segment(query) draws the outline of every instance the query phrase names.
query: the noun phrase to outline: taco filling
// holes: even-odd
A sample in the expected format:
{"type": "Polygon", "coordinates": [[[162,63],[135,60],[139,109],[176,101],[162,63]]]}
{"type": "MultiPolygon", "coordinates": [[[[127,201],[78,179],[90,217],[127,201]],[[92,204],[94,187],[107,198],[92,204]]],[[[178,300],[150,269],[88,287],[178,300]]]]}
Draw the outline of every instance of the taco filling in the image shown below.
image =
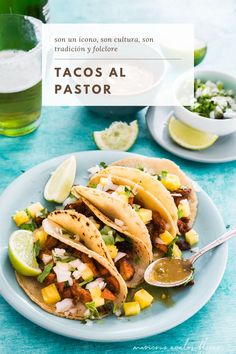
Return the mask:
{"type": "Polygon", "coordinates": [[[169,173],[168,171],[162,170],[159,175],[155,175],[159,181],[163,184],[170,193],[174,200],[176,206],[178,210],[178,220],[177,224],[180,234],[184,235],[187,232],[191,229],[191,223],[190,218],[191,214],[190,205],[190,197],[192,190],[189,186],[181,185],[180,179],[177,175],[169,173]]]}
{"type": "Polygon", "coordinates": [[[138,199],[138,195],[136,189],[136,184],[133,188],[129,186],[123,185],[117,185],[112,182],[112,175],[107,177],[101,177],[98,184],[93,186],[95,189],[107,192],[113,196],[120,199],[124,202],[128,203],[137,214],[146,226],[149,232],[153,248],[166,254],[167,254],[169,250],[169,246],[173,249],[173,244],[176,240],[174,236],[168,231],[168,226],[166,221],[162,217],[158,211],[149,209],[142,207],[142,202],[138,199]]]}
{"type": "Polygon", "coordinates": [[[95,260],[84,253],[48,235],[45,243],[37,250],[36,258],[42,273],[37,277],[37,281],[42,285],[41,292],[43,302],[47,305],[54,305],[56,313],[94,319],[112,313],[115,301],[120,291],[120,287],[119,283],[115,277],[111,275],[109,271],[95,260]]]}
{"type": "MultiPolygon", "coordinates": [[[[106,246],[115,265],[122,277],[126,281],[130,281],[134,277],[135,271],[135,266],[139,261],[139,257],[136,253],[132,240],[116,230],[110,226],[106,225],[102,220],[98,218],[88,206],[80,199],[73,203],[67,204],[65,207],[66,210],[74,210],[84,215],[90,219],[95,225],[99,231],[106,246]]],[[[122,226],[122,220],[115,220],[118,226],[122,226]]]]}

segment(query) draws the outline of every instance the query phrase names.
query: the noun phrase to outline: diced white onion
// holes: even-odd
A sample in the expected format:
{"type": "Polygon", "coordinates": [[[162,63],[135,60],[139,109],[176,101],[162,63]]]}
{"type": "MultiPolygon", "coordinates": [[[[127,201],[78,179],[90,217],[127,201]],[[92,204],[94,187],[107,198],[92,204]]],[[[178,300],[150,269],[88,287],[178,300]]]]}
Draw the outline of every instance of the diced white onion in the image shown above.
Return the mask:
{"type": "Polygon", "coordinates": [[[75,203],[77,200],[77,198],[75,197],[69,197],[67,198],[66,198],[62,205],[64,206],[62,207],[64,207],[69,204],[75,203]]]}
{"type": "Polygon", "coordinates": [[[66,298],[61,301],[56,303],[56,312],[65,312],[71,309],[74,305],[72,299],[68,298],[66,298]]]}
{"type": "Polygon", "coordinates": [[[114,221],[116,225],[121,227],[125,224],[124,223],[123,221],[119,219],[115,219],[114,221]]]}
{"type": "Polygon", "coordinates": [[[121,312],[122,313],[120,309],[118,309],[115,311],[115,315],[118,317],[121,316],[121,312]]]}
{"type": "Polygon", "coordinates": [[[43,254],[42,256],[42,260],[44,264],[48,264],[53,258],[52,256],[47,254],[43,254]]]}
{"type": "Polygon", "coordinates": [[[117,185],[113,184],[113,183],[110,176],[106,177],[108,178],[103,178],[104,181],[105,179],[105,183],[102,183],[98,185],[97,188],[100,185],[102,186],[102,190],[106,192],[106,191],[110,190],[115,191],[118,187],[117,185]]]}
{"type": "Polygon", "coordinates": [[[57,277],[57,282],[69,281],[68,282],[71,287],[73,285],[73,281],[71,277],[71,272],[69,270],[69,264],[60,262],[58,262],[57,261],[56,266],[53,267],[53,269],[57,277]]]}
{"type": "Polygon", "coordinates": [[[174,197],[181,197],[183,196],[179,193],[171,193],[171,196],[174,197]]]}
{"type": "Polygon", "coordinates": [[[88,169],[88,172],[92,175],[93,175],[99,172],[101,169],[99,165],[95,165],[97,166],[94,166],[88,169]]]}
{"type": "Polygon", "coordinates": [[[79,271],[77,270],[73,272],[72,275],[77,281],[81,276],[82,273],[79,271]]]}
{"type": "Polygon", "coordinates": [[[79,269],[78,268],[82,265],[80,264],[85,264],[82,262],[78,259],[77,259],[75,260],[74,260],[70,262],[69,261],[69,265],[73,268],[79,269]]]}
{"type": "Polygon", "coordinates": [[[65,255],[65,251],[66,253],[65,249],[56,248],[52,251],[54,256],[57,257],[63,258],[65,255]]]}
{"type": "Polygon", "coordinates": [[[119,261],[119,260],[125,256],[126,256],[126,253],[122,252],[118,252],[117,255],[114,260],[115,263],[119,261]]]}
{"type": "Polygon", "coordinates": [[[86,289],[93,289],[99,287],[102,291],[105,288],[106,284],[107,283],[105,283],[103,278],[97,278],[96,280],[91,282],[87,284],[86,285],[86,289]]]}
{"type": "Polygon", "coordinates": [[[90,315],[90,310],[88,309],[84,312],[84,316],[87,317],[90,315]]]}

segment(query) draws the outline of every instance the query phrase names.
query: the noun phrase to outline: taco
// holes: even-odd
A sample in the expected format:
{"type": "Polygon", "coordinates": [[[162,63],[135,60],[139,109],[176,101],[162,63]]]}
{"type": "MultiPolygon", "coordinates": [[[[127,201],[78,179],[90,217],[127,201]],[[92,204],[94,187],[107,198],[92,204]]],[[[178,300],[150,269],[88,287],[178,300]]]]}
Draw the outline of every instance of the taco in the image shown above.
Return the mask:
{"type": "Polygon", "coordinates": [[[78,186],[72,188],[72,194],[81,196],[87,200],[99,210],[113,221],[117,219],[121,220],[123,224],[123,229],[126,229],[131,235],[144,241],[143,235],[145,235],[145,240],[148,234],[149,242],[153,247],[153,252],[160,250],[167,254],[168,248],[162,239],[168,238],[168,244],[174,241],[176,235],[176,231],[174,223],[171,217],[159,201],[150,193],[132,181],[127,179],[111,175],[102,175],[98,174],[91,178],[89,185],[94,187],[93,188],[78,186]],[[141,232],[145,228],[145,234],[141,232]]]}
{"type": "MultiPolygon", "coordinates": [[[[173,199],[175,204],[178,209],[178,221],[177,223],[180,234],[184,234],[191,229],[196,217],[198,201],[197,196],[191,181],[181,169],[173,162],[171,160],[158,158],[149,158],[134,156],[135,157],[130,157],[114,162],[111,166],[118,166],[129,167],[141,170],[150,175],[155,179],[158,179],[168,191],[173,199]]],[[[162,202],[168,210],[173,210],[169,199],[162,199],[162,202]]],[[[152,192],[154,188],[150,187],[152,192]]]]}
{"type": "Polygon", "coordinates": [[[131,180],[139,185],[152,194],[162,205],[170,215],[173,220],[176,227],[176,232],[178,229],[177,225],[178,219],[178,211],[173,198],[158,178],[153,178],[150,174],[140,170],[140,169],[128,167],[118,166],[111,166],[102,170],[100,174],[104,174],[118,176],[122,178],[127,178],[131,180]]]}
{"type": "MultiPolygon", "coordinates": [[[[135,287],[143,281],[144,277],[144,272],[152,260],[152,252],[149,252],[145,244],[140,240],[132,236],[127,230],[123,230],[121,226],[123,221],[116,219],[116,223],[111,220],[94,207],[93,205],[83,198],[76,202],[65,206],[66,210],[55,211],[48,216],[48,219],[56,223],[69,231],[70,225],[75,222],[79,218],[77,228],[82,226],[78,225],[82,222],[81,213],[82,213],[94,224],[100,237],[99,246],[93,244],[98,241],[94,240],[89,246],[91,250],[96,252],[101,255],[105,253],[104,249],[110,254],[111,263],[115,265],[128,287],[135,287]]],[[[91,240],[91,234],[85,232],[85,236],[83,236],[83,240],[88,247],[87,240],[91,240]]]]}
{"type": "MultiPolygon", "coordinates": [[[[37,277],[28,277],[16,274],[17,281],[22,288],[33,301],[46,311],[54,315],[71,319],[97,319],[113,313],[114,309],[119,309],[126,298],[127,294],[127,288],[125,282],[117,271],[115,267],[104,258],[95,252],[89,249],[79,242],[78,228],[74,231],[70,227],[70,231],[66,230],[49,219],[43,220],[43,227],[48,236],[36,258],[43,272],[37,277]]],[[[84,225],[83,232],[90,233],[92,227],[84,225]]]]}

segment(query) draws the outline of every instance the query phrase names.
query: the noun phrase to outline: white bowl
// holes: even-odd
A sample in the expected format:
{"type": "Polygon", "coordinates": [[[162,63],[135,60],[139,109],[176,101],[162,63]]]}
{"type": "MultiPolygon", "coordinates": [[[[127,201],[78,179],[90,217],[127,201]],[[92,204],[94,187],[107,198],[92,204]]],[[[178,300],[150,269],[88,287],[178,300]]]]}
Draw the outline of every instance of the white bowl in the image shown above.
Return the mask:
{"type": "MultiPolygon", "coordinates": [[[[187,124],[199,130],[209,133],[215,134],[219,136],[227,135],[232,133],[236,131],[236,118],[224,119],[214,119],[203,117],[196,113],[191,112],[183,106],[179,105],[174,107],[174,111],[177,118],[187,124]]],[[[223,82],[225,88],[232,89],[236,96],[236,78],[228,74],[219,71],[205,70],[195,70],[194,73],[194,77],[205,81],[209,80],[215,82],[219,81],[223,82]]],[[[179,89],[181,89],[180,79],[178,77],[178,84],[174,85],[176,99],[178,100],[176,96],[179,89]]]]}

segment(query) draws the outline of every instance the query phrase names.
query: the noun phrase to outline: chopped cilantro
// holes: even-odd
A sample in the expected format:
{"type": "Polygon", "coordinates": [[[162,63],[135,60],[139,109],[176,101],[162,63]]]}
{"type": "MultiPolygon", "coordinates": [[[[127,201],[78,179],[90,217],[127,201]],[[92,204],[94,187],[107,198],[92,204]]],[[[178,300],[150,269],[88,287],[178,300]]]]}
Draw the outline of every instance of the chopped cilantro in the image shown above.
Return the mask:
{"type": "Polygon", "coordinates": [[[103,239],[106,245],[114,245],[115,243],[114,234],[115,236],[115,230],[110,227],[106,225],[101,229],[101,232],[100,230],[103,239]]]}
{"type": "Polygon", "coordinates": [[[40,283],[44,283],[43,282],[48,275],[49,275],[51,270],[53,266],[53,263],[49,263],[49,264],[45,266],[43,271],[37,278],[37,279],[40,283]]]}
{"type": "Polygon", "coordinates": [[[92,281],[93,281],[93,276],[90,277],[86,280],[82,281],[84,282],[79,283],[79,287],[80,285],[81,287],[92,281]]]}
{"type": "Polygon", "coordinates": [[[137,204],[133,204],[132,206],[135,211],[138,212],[141,207],[141,206],[137,204]]]}
{"type": "Polygon", "coordinates": [[[137,254],[134,259],[134,263],[137,265],[140,263],[141,259],[137,254]]]}
{"type": "Polygon", "coordinates": [[[106,225],[100,230],[100,231],[102,235],[107,235],[108,233],[108,232],[112,231],[112,232],[116,231],[114,229],[106,225]]]}
{"type": "Polygon", "coordinates": [[[140,166],[137,168],[141,171],[144,171],[144,167],[140,166]]]}
{"type": "Polygon", "coordinates": [[[76,258],[72,256],[69,256],[65,258],[55,257],[56,262],[57,261],[59,261],[63,263],[68,263],[72,261],[76,260],[76,258]]]}
{"type": "Polygon", "coordinates": [[[181,210],[178,209],[177,215],[178,213],[178,219],[181,219],[183,216],[183,210],[179,209],[181,210]]]}
{"type": "Polygon", "coordinates": [[[168,171],[164,170],[161,171],[161,176],[162,178],[166,178],[168,174],[168,171]]]}
{"type": "Polygon", "coordinates": [[[121,242],[125,241],[125,239],[117,233],[116,237],[115,238],[115,244],[117,242],[121,242]]]}
{"type": "Polygon", "coordinates": [[[109,233],[111,234],[102,234],[102,237],[106,245],[113,245],[115,244],[115,240],[113,234],[109,233]]]}
{"type": "Polygon", "coordinates": [[[25,230],[34,231],[37,227],[36,223],[32,220],[30,222],[22,224],[20,227],[21,229],[25,230]]]}
{"type": "Polygon", "coordinates": [[[122,242],[126,240],[121,236],[120,236],[118,232],[112,228],[106,225],[106,226],[103,227],[100,232],[101,232],[102,237],[106,245],[113,245],[117,242],[122,242]]]}
{"type": "Polygon", "coordinates": [[[85,304],[86,308],[90,311],[90,315],[93,319],[93,317],[95,318],[99,318],[100,316],[98,311],[95,305],[95,302],[88,302],[86,303],[85,304]]]}
{"type": "Polygon", "coordinates": [[[97,188],[97,184],[91,184],[90,187],[96,189],[97,188]]]}
{"type": "Polygon", "coordinates": [[[132,190],[129,186],[125,186],[124,189],[125,193],[128,197],[133,196],[133,194],[132,190]]]}
{"type": "Polygon", "coordinates": [[[24,210],[27,215],[27,216],[31,218],[32,217],[28,209],[27,208],[24,210]]]}
{"type": "Polygon", "coordinates": [[[104,169],[108,167],[108,165],[104,162],[100,162],[99,165],[100,167],[104,168],[104,169]]]}
{"type": "Polygon", "coordinates": [[[113,311],[112,309],[113,314],[115,314],[117,309],[115,302],[113,305],[113,311]]]}
{"type": "Polygon", "coordinates": [[[34,243],[33,248],[35,257],[37,257],[39,255],[41,248],[41,246],[39,240],[38,240],[34,243]]]}
{"type": "Polygon", "coordinates": [[[47,218],[47,217],[49,213],[50,212],[46,209],[48,208],[45,208],[43,209],[37,213],[37,216],[43,219],[47,218]]]}
{"type": "Polygon", "coordinates": [[[168,246],[168,250],[166,254],[167,257],[172,258],[173,254],[173,247],[177,240],[178,240],[178,236],[176,236],[168,246]]]}

